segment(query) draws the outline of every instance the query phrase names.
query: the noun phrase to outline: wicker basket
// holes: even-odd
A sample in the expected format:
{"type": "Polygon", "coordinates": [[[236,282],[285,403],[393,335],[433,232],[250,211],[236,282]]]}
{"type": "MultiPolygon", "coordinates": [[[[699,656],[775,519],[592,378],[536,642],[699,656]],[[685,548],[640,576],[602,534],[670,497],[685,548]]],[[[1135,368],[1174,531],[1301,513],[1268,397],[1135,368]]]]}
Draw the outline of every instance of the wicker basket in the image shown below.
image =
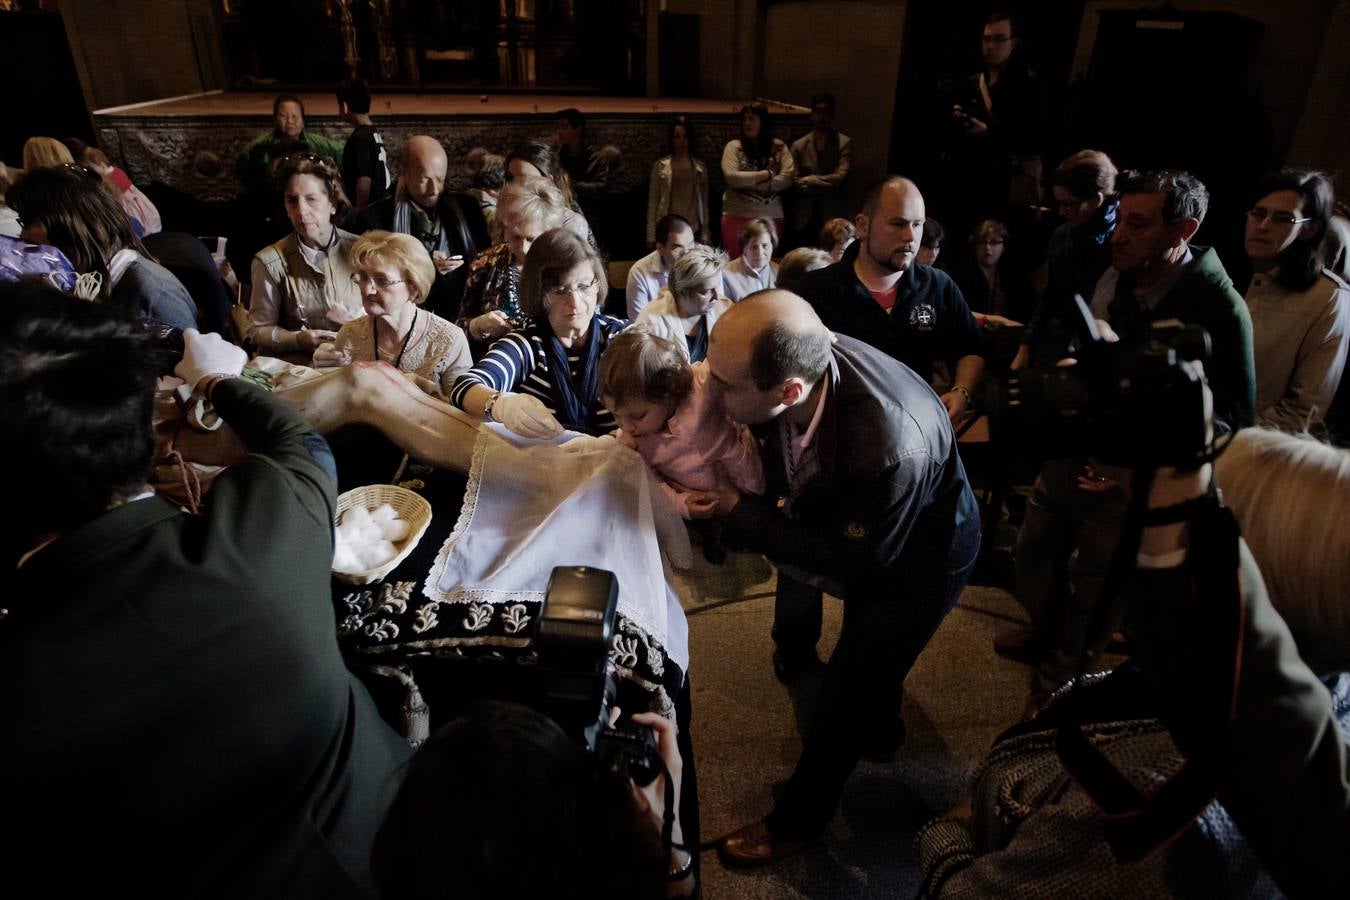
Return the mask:
{"type": "Polygon", "coordinates": [[[355,585],[369,584],[380,580],[405,559],[416,546],[432,520],[432,507],[423,497],[410,490],[393,485],[377,484],[353,489],[340,495],[337,504],[337,520],[349,509],[362,505],[371,511],[386,503],[393,507],[399,518],[408,524],[410,531],[409,536],[399,544],[399,551],[393,559],[378,568],[352,573],[332,570],[333,577],[343,582],[355,585]]]}

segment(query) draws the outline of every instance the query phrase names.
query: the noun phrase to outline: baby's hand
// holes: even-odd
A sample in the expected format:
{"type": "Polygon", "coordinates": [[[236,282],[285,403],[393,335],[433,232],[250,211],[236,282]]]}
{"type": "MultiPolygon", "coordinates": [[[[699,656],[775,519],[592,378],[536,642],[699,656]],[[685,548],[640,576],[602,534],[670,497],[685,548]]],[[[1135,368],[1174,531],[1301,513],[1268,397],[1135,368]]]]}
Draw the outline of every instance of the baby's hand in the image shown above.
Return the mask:
{"type": "Polygon", "coordinates": [[[714,493],[692,493],[687,496],[685,503],[686,509],[691,519],[706,519],[711,518],[716,514],[718,507],[718,498],[714,493]]]}

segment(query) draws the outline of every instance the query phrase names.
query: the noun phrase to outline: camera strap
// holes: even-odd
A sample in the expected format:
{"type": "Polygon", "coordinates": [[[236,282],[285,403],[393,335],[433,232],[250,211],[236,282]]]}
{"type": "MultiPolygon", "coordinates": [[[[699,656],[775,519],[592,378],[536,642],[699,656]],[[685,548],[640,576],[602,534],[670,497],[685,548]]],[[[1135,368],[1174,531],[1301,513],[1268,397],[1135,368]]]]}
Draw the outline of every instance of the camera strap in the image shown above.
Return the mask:
{"type": "MultiPolygon", "coordinates": [[[[1176,611],[1176,625],[1186,633],[1180,647],[1186,652],[1186,684],[1183,718],[1187,728],[1186,763],[1147,797],[1092,744],[1078,723],[1064,723],[1057,732],[1056,747],[1066,770],[1102,811],[1104,834],[1118,860],[1133,861],[1182,834],[1217,795],[1222,772],[1222,758],[1236,701],[1243,634],[1243,604],[1238,583],[1239,531],[1232,515],[1211,496],[1170,509],[1186,506],[1192,535],[1186,563],[1187,603],[1176,611]]],[[[1128,546],[1131,557],[1137,552],[1141,515],[1152,473],[1136,473],[1136,494],[1131,500],[1131,524],[1121,548],[1128,546]]]]}

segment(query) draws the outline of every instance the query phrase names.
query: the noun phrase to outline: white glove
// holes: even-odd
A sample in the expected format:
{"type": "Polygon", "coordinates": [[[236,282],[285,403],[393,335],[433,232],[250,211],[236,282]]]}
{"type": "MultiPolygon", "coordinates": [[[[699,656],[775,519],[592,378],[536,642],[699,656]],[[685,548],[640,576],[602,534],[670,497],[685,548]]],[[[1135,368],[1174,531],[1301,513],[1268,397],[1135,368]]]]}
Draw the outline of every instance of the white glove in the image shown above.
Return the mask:
{"type": "Polygon", "coordinates": [[[333,342],[326,342],[321,344],[315,349],[312,360],[314,368],[342,367],[351,364],[351,354],[350,350],[339,351],[333,342]]]}
{"type": "Polygon", "coordinates": [[[226,341],[216,333],[201,334],[195,329],[188,329],[183,332],[185,343],[185,350],[182,358],[175,367],[174,372],[195,390],[202,380],[213,375],[238,376],[249,358],[244,350],[226,341]]]}
{"type": "Polygon", "coordinates": [[[492,407],[492,418],[514,433],[523,437],[541,440],[551,439],[561,435],[564,429],[538,398],[524,394],[507,392],[499,395],[492,407]]]}

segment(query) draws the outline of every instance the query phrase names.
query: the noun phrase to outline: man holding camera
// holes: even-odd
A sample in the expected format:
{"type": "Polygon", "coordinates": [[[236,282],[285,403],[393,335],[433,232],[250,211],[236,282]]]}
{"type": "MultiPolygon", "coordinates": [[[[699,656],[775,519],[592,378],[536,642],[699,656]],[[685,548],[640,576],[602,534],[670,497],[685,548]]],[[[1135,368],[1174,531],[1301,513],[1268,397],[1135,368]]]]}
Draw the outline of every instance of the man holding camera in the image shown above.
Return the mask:
{"type": "Polygon", "coordinates": [[[963,589],[979,548],[979,519],[944,406],[917,374],[877,349],[842,335],[836,342],[808,304],[790,292],[771,290],[750,295],[722,316],[711,337],[708,364],[724,410],[733,420],[755,426],[764,440],[762,451],[768,488],[763,497],[742,496],[725,477],[714,491],[728,544],[766,553],[784,574],[844,599],[844,622],[839,642],[825,672],[825,685],[796,770],[769,816],[729,834],[719,846],[724,861],[761,866],[794,852],[825,830],[878,717],[897,725],[903,682],[913,663],[963,589]]]}
{"type": "MultiPolygon", "coordinates": [[[[1213,249],[1189,244],[1207,212],[1208,194],[1202,182],[1185,172],[1165,171],[1127,174],[1116,182],[1120,197],[1117,228],[1112,237],[1112,265],[1098,281],[1091,304],[1093,315],[1127,344],[1145,341],[1153,323],[1177,319],[1184,325],[1205,328],[1213,351],[1203,365],[1214,395],[1215,423],[1223,432],[1251,425],[1255,415],[1255,382],[1250,318],[1245,306],[1213,249]]],[[[1089,633],[1090,613],[1104,587],[1129,498],[1122,474],[1080,458],[1047,462],[1038,477],[1017,542],[1017,596],[1032,618],[1032,628],[1002,628],[994,640],[1000,654],[1035,664],[1027,713],[1039,708],[1057,688],[1075,675],[1086,650],[1104,648],[1108,635],[1089,633]],[[1078,553],[1069,574],[1070,555],[1078,553]]]]}

